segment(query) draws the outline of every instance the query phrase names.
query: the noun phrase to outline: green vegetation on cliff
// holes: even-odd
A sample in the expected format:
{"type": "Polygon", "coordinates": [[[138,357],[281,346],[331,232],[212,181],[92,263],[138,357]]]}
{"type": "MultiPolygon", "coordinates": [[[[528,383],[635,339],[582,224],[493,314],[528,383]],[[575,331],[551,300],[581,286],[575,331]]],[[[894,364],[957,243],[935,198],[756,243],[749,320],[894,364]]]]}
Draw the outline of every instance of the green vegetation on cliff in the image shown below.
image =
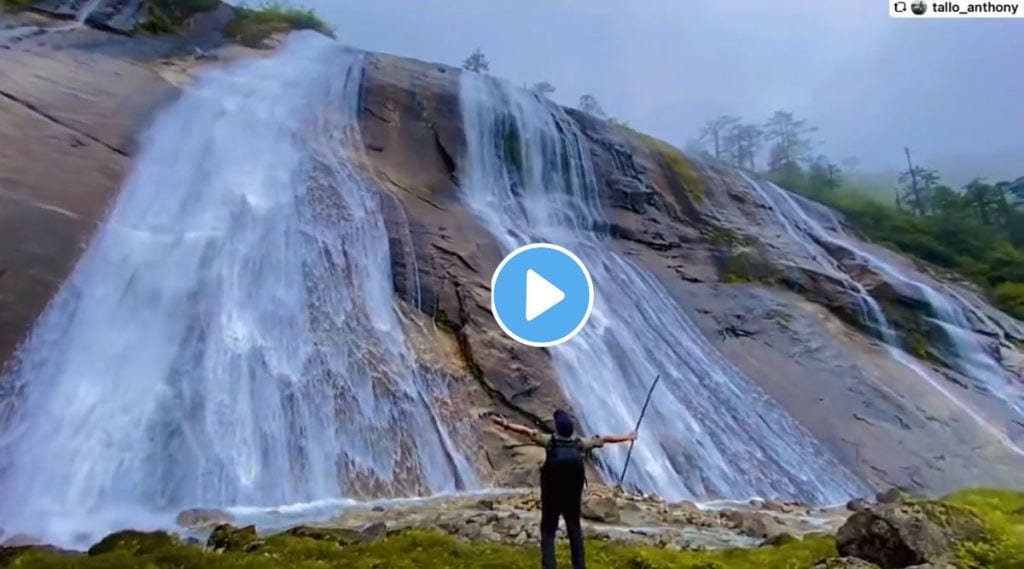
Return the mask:
{"type": "MultiPolygon", "coordinates": [[[[909,149],[905,149],[907,169],[900,173],[893,189],[851,183],[849,173],[825,156],[814,156],[816,127],[788,112],[779,110],[761,124],[744,122],[740,117],[721,116],[707,122],[699,133],[700,152],[740,168],[761,173],[781,187],[800,193],[841,211],[860,232],[875,241],[938,266],[955,271],[982,287],[998,307],[1019,318],[1024,318],[1024,178],[990,182],[978,177],[959,189],[943,182],[938,171],[914,164],[909,149]],[[758,163],[763,155],[763,169],[758,163]]],[[[843,160],[847,170],[856,168],[857,159],[843,160]]]]}
{"type": "Polygon", "coordinates": [[[1024,318],[1024,235],[1019,235],[1016,226],[1024,227],[1024,212],[1009,208],[1004,212],[1010,225],[1003,227],[985,223],[964,202],[965,198],[953,194],[930,214],[921,216],[883,202],[856,187],[846,186],[834,190],[808,184],[790,184],[790,188],[839,210],[858,231],[875,241],[938,266],[955,271],[982,287],[999,308],[1019,318],[1024,318]]]}
{"type": "Polygon", "coordinates": [[[250,47],[263,47],[265,41],[273,35],[296,30],[313,30],[333,38],[334,34],[333,28],[309,9],[298,8],[278,1],[268,1],[256,8],[238,7],[235,19],[230,22],[225,30],[226,35],[233,40],[250,47]]]}
{"type": "Polygon", "coordinates": [[[680,151],[666,142],[654,137],[633,129],[623,122],[612,120],[610,124],[621,129],[650,151],[675,178],[674,182],[679,184],[687,193],[696,206],[702,204],[706,198],[703,180],[689,159],[680,151]]]}
{"type": "MultiPolygon", "coordinates": [[[[271,36],[295,30],[313,30],[334,38],[333,28],[311,10],[297,7],[280,1],[272,0],[255,7],[241,6],[234,7],[235,16],[225,28],[225,34],[229,39],[250,47],[262,48],[271,36]]],[[[221,0],[143,0],[148,16],[147,21],[139,26],[139,31],[152,34],[180,33],[194,16],[215,9],[222,4],[221,0]]],[[[19,2],[23,0],[2,0],[6,2],[19,2]]]]}

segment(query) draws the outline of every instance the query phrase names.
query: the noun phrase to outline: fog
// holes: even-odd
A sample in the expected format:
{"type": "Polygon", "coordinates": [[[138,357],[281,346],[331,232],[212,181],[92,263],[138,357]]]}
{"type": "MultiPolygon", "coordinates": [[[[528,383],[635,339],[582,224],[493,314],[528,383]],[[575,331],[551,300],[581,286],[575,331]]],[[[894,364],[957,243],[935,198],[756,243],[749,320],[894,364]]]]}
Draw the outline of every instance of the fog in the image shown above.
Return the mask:
{"type": "Polygon", "coordinates": [[[788,109],[818,126],[819,151],[838,161],[857,156],[864,172],[891,172],[901,167],[903,145],[911,147],[920,163],[938,169],[948,180],[960,184],[975,176],[1002,178],[1024,176],[1024,20],[891,20],[884,0],[841,2],[801,0],[750,1],[692,0],[519,0],[512,2],[465,0],[308,0],[304,3],[335,25],[341,40],[354,46],[457,65],[479,45],[491,62],[491,73],[521,84],[546,80],[558,87],[554,99],[573,106],[583,92],[597,96],[608,114],[683,147],[707,119],[720,114],[738,115],[759,123],[776,109],[788,109]]]}

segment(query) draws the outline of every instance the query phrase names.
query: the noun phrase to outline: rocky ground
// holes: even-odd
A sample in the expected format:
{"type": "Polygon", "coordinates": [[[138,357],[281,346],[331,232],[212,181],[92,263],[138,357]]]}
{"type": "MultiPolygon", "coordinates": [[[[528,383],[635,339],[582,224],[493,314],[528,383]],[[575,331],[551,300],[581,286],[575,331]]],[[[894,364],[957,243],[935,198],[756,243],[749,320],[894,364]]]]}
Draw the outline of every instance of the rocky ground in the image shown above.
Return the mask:
{"type": "MultiPolygon", "coordinates": [[[[845,507],[817,509],[794,503],[754,501],[747,503],[697,504],[693,502],[669,503],[650,496],[636,495],[598,485],[591,485],[587,490],[583,507],[584,533],[590,539],[647,545],[672,549],[718,549],[734,547],[752,547],[809,534],[834,533],[850,513],[845,507]]],[[[439,531],[465,540],[521,545],[539,540],[539,495],[532,490],[498,492],[492,495],[426,499],[397,502],[354,505],[323,524],[330,527],[353,531],[384,525],[391,532],[412,529],[439,531]]],[[[206,535],[201,531],[220,523],[239,523],[235,517],[224,511],[198,509],[181,512],[178,522],[200,536],[206,535]]]]}
{"type": "MultiPolygon", "coordinates": [[[[900,490],[890,490],[870,500],[854,500],[843,509],[817,510],[796,504],[761,502],[713,506],[688,503],[670,504],[597,486],[590,489],[584,510],[589,562],[592,567],[697,568],[717,567],[882,568],[1022,567],[1024,555],[1024,494],[984,490],[967,491],[941,501],[914,498],[900,490]]],[[[87,554],[39,545],[6,545],[0,549],[0,567],[98,567],[121,566],[172,567],[226,566],[299,567],[331,565],[349,567],[471,567],[511,568],[536,566],[537,498],[530,492],[510,492],[502,495],[428,500],[402,505],[357,507],[326,523],[273,529],[242,526],[228,513],[214,510],[191,510],[180,513],[178,522],[189,527],[180,533],[123,531],[108,536],[88,549],[87,554]]]]}

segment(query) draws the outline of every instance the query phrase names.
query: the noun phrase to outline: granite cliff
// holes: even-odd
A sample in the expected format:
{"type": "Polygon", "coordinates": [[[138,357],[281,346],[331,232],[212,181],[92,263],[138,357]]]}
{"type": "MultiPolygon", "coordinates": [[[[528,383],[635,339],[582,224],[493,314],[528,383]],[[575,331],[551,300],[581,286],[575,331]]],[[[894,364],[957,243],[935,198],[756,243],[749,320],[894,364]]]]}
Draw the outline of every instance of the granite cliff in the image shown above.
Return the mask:
{"type": "MultiPolygon", "coordinates": [[[[590,230],[607,236],[607,247],[653,277],[709,343],[867,488],[905,487],[921,493],[943,493],[967,485],[1024,486],[1024,460],[1019,447],[1024,428],[1019,412],[1020,323],[992,308],[960,280],[865,242],[836,214],[720,165],[696,160],[625,126],[566,109],[592,167],[607,224],[590,230]],[[952,300],[966,322],[953,337],[941,323],[934,292],[952,300]],[[1004,385],[987,382],[963,355],[968,343],[985,358],[984,371],[1003,377],[1004,385]],[[869,296],[890,325],[889,334],[880,332],[877,312],[863,304],[869,296]]],[[[448,379],[450,396],[440,407],[446,423],[468,434],[462,444],[485,485],[518,486],[532,482],[538,454],[476,419],[482,411],[494,411],[545,429],[552,408],[565,406],[585,415],[566,391],[550,351],[522,346],[502,334],[489,311],[490,274],[507,251],[462,198],[468,139],[464,126],[459,69],[381,54],[366,54],[358,118],[362,136],[361,167],[379,193],[388,232],[395,300],[419,367],[448,379]]],[[[2,24],[9,31],[34,26],[42,32],[10,34],[0,45],[0,248],[0,360],[17,367],[16,351],[106,215],[138,149],[137,139],[159,108],[178,97],[198,68],[217,67],[238,58],[266,56],[267,52],[227,45],[214,23],[187,38],[128,37],[82,26],[66,31],[46,16],[7,15],[2,24]]],[[[7,405],[17,400],[11,386],[3,386],[7,405]]]]}

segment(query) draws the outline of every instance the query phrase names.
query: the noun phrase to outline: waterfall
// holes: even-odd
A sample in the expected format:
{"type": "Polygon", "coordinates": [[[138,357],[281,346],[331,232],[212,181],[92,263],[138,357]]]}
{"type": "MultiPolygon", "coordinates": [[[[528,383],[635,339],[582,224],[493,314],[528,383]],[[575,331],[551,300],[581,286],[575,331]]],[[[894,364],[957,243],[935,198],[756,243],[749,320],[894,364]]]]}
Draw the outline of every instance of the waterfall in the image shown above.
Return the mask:
{"type": "Polygon", "coordinates": [[[821,247],[824,243],[844,250],[891,282],[918,292],[929,308],[930,317],[946,335],[953,350],[953,365],[965,375],[979,392],[994,396],[1001,400],[1012,414],[1024,421],[1024,392],[1013,384],[1007,373],[984,348],[971,330],[963,304],[954,293],[945,294],[923,282],[915,280],[899,269],[860,246],[835,223],[834,235],[811,217],[794,197],[775,184],[754,180],[741,173],[746,183],[770,208],[789,237],[808,253],[826,273],[840,280],[857,296],[858,302],[868,310],[867,322],[879,332],[880,338],[889,348],[896,359],[934,387],[1006,447],[1019,454],[1024,454],[1024,449],[1004,431],[959,397],[919,363],[902,350],[896,334],[876,301],[821,247]]]}
{"type": "Polygon", "coordinates": [[[82,6],[77,11],[75,18],[76,22],[81,23],[85,23],[89,17],[99,6],[103,0],[86,0],[82,6]]]}
{"type": "Polygon", "coordinates": [[[294,33],[279,53],[203,77],[160,114],[147,133],[133,171],[108,217],[72,274],[36,324],[11,373],[0,382],[17,401],[0,440],[0,527],[66,545],[120,527],[158,526],[186,507],[270,506],[351,497],[427,494],[476,487],[475,475],[434,404],[445,395],[444,381],[417,368],[394,303],[390,253],[378,197],[353,165],[362,146],[356,121],[362,72],[360,57],[316,33],[294,33]]]}
{"type": "MultiPolygon", "coordinates": [[[[864,491],[863,485],[786,413],[725,359],[706,339],[656,279],[619,253],[601,228],[608,226],[587,150],[575,123],[563,110],[540,97],[485,76],[466,72],[461,75],[461,103],[468,150],[459,175],[464,201],[507,252],[526,243],[542,241],[562,245],[582,258],[592,275],[597,295],[590,321],[574,339],[550,350],[563,388],[587,433],[608,434],[632,429],[652,378],[659,373],[663,380],[647,414],[626,483],[633,488],[656,492],[666,498],[775,496],[834,503],[864,491]]],[[[611,447],[599,451],[601,468],[606,478],[616,479],[623,465],[626,449],[611,447]]]]}

